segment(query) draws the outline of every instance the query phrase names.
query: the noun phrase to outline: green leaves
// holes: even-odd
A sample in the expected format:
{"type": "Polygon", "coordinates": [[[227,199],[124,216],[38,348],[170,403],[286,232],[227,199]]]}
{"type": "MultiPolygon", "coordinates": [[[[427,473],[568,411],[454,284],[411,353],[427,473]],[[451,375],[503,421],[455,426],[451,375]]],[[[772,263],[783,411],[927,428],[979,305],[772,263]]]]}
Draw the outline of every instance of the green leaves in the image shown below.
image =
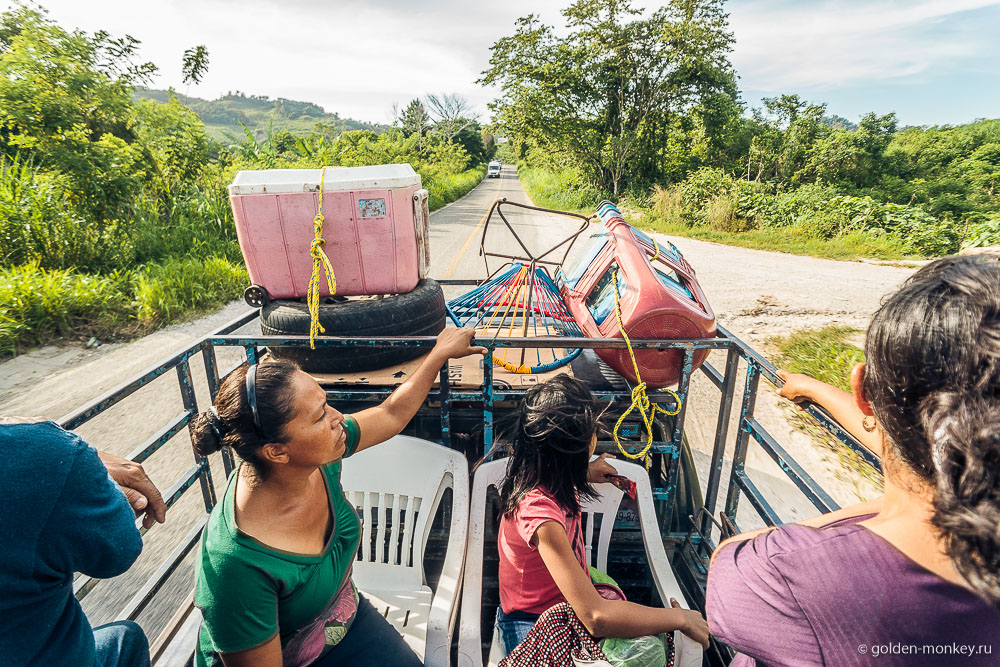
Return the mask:
{"type": "Polygon", "coordinates": [[[184,52],[182,66],[183,82],[187,84],[192,82],[196,84],[200,83],[207,70],[209,63],[209,55],[206,46],[199,45],[188,49],[184,52]]]}
{"type": "Polygon", "coordinates": [[[480,83],[502,87],[502,94],[491,106],[500,127],[509,135],[571,159],[595,187],[617,195],[632,183],[661,177],[669,167],[669,159],[660,149],[679,128],[673,118],[687,113],[720,92],[735,95],[735,79],[727,56],[732,40],[722,3],[716,0],[675,0],[644,19],[628,0],[578,0],[563,11],[569,33],[562,38],[532,15],[519,19],[514,34],[499,40],[493,45],[489,69],[483,72],[480,83]]]}

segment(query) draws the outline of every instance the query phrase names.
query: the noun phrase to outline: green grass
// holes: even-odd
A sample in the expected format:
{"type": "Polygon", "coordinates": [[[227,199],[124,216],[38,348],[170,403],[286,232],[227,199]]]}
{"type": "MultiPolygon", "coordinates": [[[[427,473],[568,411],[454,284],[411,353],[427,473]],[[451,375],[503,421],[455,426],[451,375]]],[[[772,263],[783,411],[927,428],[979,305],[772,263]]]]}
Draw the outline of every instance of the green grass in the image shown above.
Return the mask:
{"type": "Polygon", "coordinates": [[[786,337],[771,338],[768,343],[777,349],[775,364],[789,372],[805,374],[850,392],[850,374],[855,365],[865,361],[864,352],[848,341],[862,332],[854,328],[841,326],[829,326],[818,330],[806,330],[796,332],[786,337]]]}
{"type": "Polygon", "coordinates": [[[536,206],[579,213],[586,215],[593,214],[597,205],[603,198],[597,190],[580,182],[579,175],[570,169],[555,171],[543,168],[518,165],[518,176],[524,189],[536,206]]]}
{"type": "Polygon", "coordinates": [[[43,344],[59,337],[87,338],[92,335],[103,336],[126,322],[130,299],[128,293],[129,275],[119,273],[103,276],[83,274],[70,270],[40,268],[35,263],[17,267],[0,268],[0,355],[13,354],[25,346],[43,344]]]}
{"type": "Polygon", "coordinates": [[[913,259],[913,255],[905,252],[898,244],[888,237],[873,238],[858,231],[830,239],[818,238],[797,227],[770,228],[735,232],[720,231],[706,226],[690,226],[682,223],[665,221],[654,216],[646,215],[639,219],[630,220],[634,225],[661,233],[759,250],[763,250],[841,260],[855,260],[865,258],[890,260],[913,259]]]}
{"type": "Polygon", "coordinates": [[[424,184],[429,193],[429,207],[432,211],[440,208],[458,199],[466,194],[479,184],[485,178],[486,168],[484,164],[462,172],[438,176],[433,176],[426,179],[424,184]]]}
{"type": "Polygon", "coordinates": [[[169,259],[160,264],[151,265],[136,272],[134,282],[135,317],[142,323],[155,326],[164,324],[190,313],[225,303],[239,296],[250,280],[241,261],[238,265],[222,257],[213,257],[205,260],[195,258],[169,259]]]}
{"type": "Polygon", "coordinates": [[[106,340],[132,337],[225,303],[239,297],[248,280],[244,266],[221,257],[190,258],[169,259],[160,264],[151,264],[134,271],[123,271],[105,275],[96,275],[61,269],[44,269],[32,264],[0,269],[0,357],[16,354],[31,346],[46,344],[61,339],[84,341],[93,336],[106,340]]]}

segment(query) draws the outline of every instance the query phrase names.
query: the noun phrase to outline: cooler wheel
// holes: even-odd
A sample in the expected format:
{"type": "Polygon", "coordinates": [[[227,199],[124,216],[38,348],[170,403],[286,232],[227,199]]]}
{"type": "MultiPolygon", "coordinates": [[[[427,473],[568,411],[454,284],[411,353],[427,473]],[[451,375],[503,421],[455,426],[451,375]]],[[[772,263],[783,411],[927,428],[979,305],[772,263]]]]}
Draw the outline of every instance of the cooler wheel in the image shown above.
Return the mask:
{"type": "Polygon", "coordinates": [[[247,287],[244,293],[244,298],[247,304],[254,308],[261,308],[270,303],[270,298],[268,292],[263,287],[256,285],[252,285],[247,287]]]}

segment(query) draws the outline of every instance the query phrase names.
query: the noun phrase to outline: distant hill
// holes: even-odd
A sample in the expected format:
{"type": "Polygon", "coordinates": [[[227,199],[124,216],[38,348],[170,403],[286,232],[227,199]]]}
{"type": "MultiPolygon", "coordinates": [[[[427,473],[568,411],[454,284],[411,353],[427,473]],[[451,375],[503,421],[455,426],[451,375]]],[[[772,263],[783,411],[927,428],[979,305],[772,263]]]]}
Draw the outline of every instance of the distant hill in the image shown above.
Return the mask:
{"type": "MultiPolygon", "coordinates": [[[[275,132],[286,130],[296,135],[304,136],[316,130],[316,125],[320,124],[337,132],[341,131],[365,129],[380,132],[387,129],[388,125],[367,123],[341,117],[336,113],[328,113],[321,107],[312,103],[264,96],[250,95],[237,91],[213,100],[206,100],[175,93],[179,101],[191,109],[200,116],[213,140],[225,142],[231,137],[238,139],[245,137],[240,122],[255,132],[258,138],[264,138],[272,125],[275,132]]],[[[168,101],[169,91],[137,87],[134,93],[135,98],[164,102],[168,101]]]]}
{"type": "Polygon", "coordinates": [[[821,123],[833,129],[842,129],[851,132],[857,130],[858,125],[848,119],[836,114],[831,114],[823,116],[821,123]]]}

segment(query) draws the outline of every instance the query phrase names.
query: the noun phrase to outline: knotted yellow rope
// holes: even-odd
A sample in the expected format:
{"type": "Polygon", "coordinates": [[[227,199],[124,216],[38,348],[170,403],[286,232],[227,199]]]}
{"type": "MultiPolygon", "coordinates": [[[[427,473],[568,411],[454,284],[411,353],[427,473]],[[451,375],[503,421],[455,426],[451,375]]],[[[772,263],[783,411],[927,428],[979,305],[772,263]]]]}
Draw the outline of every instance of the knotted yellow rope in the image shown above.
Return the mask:
{"type": "Polygon", "coordinates": [[[313,259],[312,271],[307,291],[307,303],[310,316],[310,348],[315,349],[314,339],[317,333],[325,333],[325,329],[319,322],[320,289],[320,268],[325,268],[327,284],[331,296],[336,294],[336,279],[333,267],[323,248],[325,241],[322,236],[325,217],[322,214],[325,172],[326,167],[322,167],[321,174],[318,201],[317,213],[313,220],[315,236],[310,245],[310,253],[313,259]]]}
{"type": "Polygon", "coordinates": [[[617,269],[612,272],[612,279],[614,287],[616,317],[619,329],[626,343],[635,374],[637,383],[631,394],[632,402],[628,409],[619,418],[613,430],[613,438],[620,451],[627,459],[640,459],[648,453],[652,445],[653,438],[652,423],[657,411],[669,416],[680,414],[681,400],[677,393],[669,389],[661,390],[669,393],[675,398],[676,408],[673,412],[668,411],[657,405],[651,403],[646,393],[646,384],[642,382],[630,339],[623,325],[621,314],[618,290],[617,269]],[[627,452],[619,440],[618,432],[622,423],[631,412],[638,409],[647,429],[647,442],[645,448],[639,453],[634,455],[627,452]]]}
{"type": "Polygon", "coordinates": [[[498,358],[496,355],[492,355],[492,360],[494,364],[500,366],[509,372],[517,374],[531,374],[531,368],[525,364],[516,365],[503,359],[498,358]]]}

